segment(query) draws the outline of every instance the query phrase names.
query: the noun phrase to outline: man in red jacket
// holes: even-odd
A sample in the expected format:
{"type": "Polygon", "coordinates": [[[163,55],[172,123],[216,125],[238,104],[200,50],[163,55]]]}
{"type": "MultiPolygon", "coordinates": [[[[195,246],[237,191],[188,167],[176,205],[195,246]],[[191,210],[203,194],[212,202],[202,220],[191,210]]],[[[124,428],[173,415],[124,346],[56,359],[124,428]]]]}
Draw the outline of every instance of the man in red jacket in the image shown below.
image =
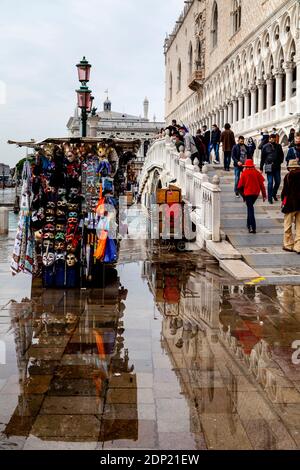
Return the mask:
{"type": "Polygon", "coordinates": [[[265,180],[263,176],[255,167],[252,159],[247,159],[244,166],[244,171],[242,172],[238,186],[238,190],[242,195],[246,203],[248,211],[248,216],[247,225],[250,233],[256,234],[256,224],[254,208],[255,203],[261,192],[265,203],[267,196],[266,191],[264,183],[265,180]]]}

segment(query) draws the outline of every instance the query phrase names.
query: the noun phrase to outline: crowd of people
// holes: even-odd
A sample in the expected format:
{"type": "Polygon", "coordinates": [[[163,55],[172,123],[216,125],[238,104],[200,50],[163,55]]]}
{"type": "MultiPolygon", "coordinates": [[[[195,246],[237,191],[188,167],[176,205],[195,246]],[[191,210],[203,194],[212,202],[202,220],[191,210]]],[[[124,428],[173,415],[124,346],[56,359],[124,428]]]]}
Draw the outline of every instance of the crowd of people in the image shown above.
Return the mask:
{"type": "Polygon", "coordinates": [[[284,239],[283,250],[288,251],[294,251],[300,254],[300,133],[291,128],[288,140],[289,145],[286,157],[282,146],[279,141],[279,134],[274,127],[271,132],[266,131],[262,132],[259,144],[252,138],[245,139],[243,135],[236,138],[228,122],[222,131],[216,123],[209,129],[205,126],[198,130],[194,137],[185,126],[178,125],[175,119],[171,125],[161,131],[161,137],[165,136],[167,130],[178,151],[183,147],[186,152],[190,152],[192,164],[197,157],[201,171],[204,165],[212,163],[220,166],[220,147],[222,145],[224,165],[224,171],[229,172],[233,162],[234,176],[234,191],[236,198],[243,198],[247,206],[248,211],[247,226],[250,233],[256,234],[256,223],[254,206],[260,194],[262,194],[263,200],[272,205],[281,199],[281,209],[284,214],[284,239]],[[288,170],[284,180],[281,198],[279,192],[282,180],[282,167],[285,162],[288,170]],[[256,150],[260,151],[260,165],[258,170],[255,166],[254,157],[256,150]],[[295,225],[295,236],[293,232],[293,225],[295,225]],[[267,182],[267,191],[264,183],[267,182]]]}

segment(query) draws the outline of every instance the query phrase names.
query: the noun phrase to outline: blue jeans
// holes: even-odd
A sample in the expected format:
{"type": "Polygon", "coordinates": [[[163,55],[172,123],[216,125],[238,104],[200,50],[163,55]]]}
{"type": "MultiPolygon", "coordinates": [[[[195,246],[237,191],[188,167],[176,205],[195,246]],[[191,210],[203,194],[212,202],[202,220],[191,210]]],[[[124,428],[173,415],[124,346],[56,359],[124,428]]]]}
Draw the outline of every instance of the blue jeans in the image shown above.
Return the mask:
{"type": "Polygon", "coordinates": [[[248,211],[247,225],[248,229],[252,229],[251,228],[255,231],[256,231],[256,222],[255,218],[254,205],[257,199],[257,196],[253,196],[245,196],[245,199],[248,211]]]}
{"type": "Polygon", "coordinates": [[[268,186],[268,198],[269,202],[272,202],[274,197],[277,197],[277,195],[281,182],[281,169],[276,169],[271,173],[267,174],[268,186]]]}
{"type": "Polygon", "coordinates": [[[234,191],[237,195],[238,191],[238,186],[240,178],[240,176],[243,170],[243,167],[234,167],[235,180],[234,191]]]}
{"type": "Polygon", "coordinates": [[[230,169],[231,159],[231,151],[224,151],[224,168],[225,170],[229,170],[230,169]]]}
{"type": "Polygon", "coordinates": [[[210,154],[212,150],[214,150],[215,156],[216,161],[218,162],[220,161],[219,156],[219,149],[220,145],[217,143],[212,143],[210,149],[210,154]]]}

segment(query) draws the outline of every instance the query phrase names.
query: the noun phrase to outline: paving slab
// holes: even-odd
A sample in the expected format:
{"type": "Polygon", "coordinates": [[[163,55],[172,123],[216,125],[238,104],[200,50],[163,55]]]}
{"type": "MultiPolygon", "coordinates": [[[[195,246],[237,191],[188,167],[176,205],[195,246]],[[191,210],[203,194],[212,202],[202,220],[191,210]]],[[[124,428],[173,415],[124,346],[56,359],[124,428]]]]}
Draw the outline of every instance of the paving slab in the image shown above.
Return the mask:
{"type": "MultiPolygon", "coordinates": [[[[223,218],[221,223],[222,227],[226,232],[226,229],[231,228],[244,228],[246,224],[246,222],[245,218],[238,219],[228,218],[230,219],[225,219],[223,218]]],[[[257,220],[258,231],[261,228],[271,228],[282,227],[282,220],[278,219],[269,219],[264,218],[257,220]]]]}
{"type": "Polygon", "coordinates": [[[249,265],[255,268],[266,267],[277,267],[281,268],[282,266],[289,267],[300,267],[300,256],[295,253],[289,253],[277,254],[275,257],[274,254],[267,254],[262,253],[258,254],[248,255],[244,256],[244,258],[249,265]]]}
{"type": "Polygon", "coordinates": [[[260,274],[249,266],[244,262],[240,260],[220,260],[220,267],[236,279],[243,280],[248,280],[255,279],[260,277],[260,274]]]}
{"type": "Polygon", "coordinates": [[[225,241],[219,242],[207,241],[206,244],[207,251],[214,256],[219,260],[230,259],[241,259],[241,255],[229,242],[225,241]]]}
{"type": "Polygon", "coordinates": [[[245,231],[245,234],[230,234],[232,233],[227,234],[229,239],[233,246],[238,247],[248,247],[263,246],[263,247],[270,246],[268,247],[277,246],[282,246],[283,237],[282,233],[280,234],[274,233],[276,234],[261,234],[259,233],[255,235],[251,234],[245,231]]]}

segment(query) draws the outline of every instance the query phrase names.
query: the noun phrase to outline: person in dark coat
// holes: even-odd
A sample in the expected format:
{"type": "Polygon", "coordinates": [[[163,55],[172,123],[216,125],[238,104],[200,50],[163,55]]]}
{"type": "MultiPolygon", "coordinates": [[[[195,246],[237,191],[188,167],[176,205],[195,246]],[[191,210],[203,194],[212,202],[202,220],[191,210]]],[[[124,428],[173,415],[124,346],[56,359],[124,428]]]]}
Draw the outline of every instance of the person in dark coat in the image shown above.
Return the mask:
{"type": "Polygon", "coordinates": [[[246,203],[248,212],[247,226],[250,233],[256,234],[256,222],[254,208],[255,203],[261,192],[263,197],[263,201],[265,201],[267,197],[266,191],[264,183],[265,180],[263,176],[255,167],[252,159],[248,159],[245,163],[244,168],[245,168],[241,175],[238,186],[238,189],[241,193],[246,203]]]}
{"type": "Polygon", "coordinates": [[[289,142],[289,147],[292,147],[293,146],[295,142],[296,131],[293,127],[290,131],[288,140],[289,142]]]}
{"type": "Polygon", "coordinates": [[[277,134],[271,134],[269,143],[268,143],[263,147],[261,160],[260,169],[263,173],[264,168],[267,175],[268,181],[268,200],[270,204],[273,204],[273,201],[278,201],[277,195],[281,182],[281,166],[284,161],[284,155],[283,150],[281,145],[276,143],[277,139],[277,134]]]}
{"type": "Polygon", "coordinates": [[[215,154],[215,159],[213,163],[218,164],[220,163],[219,152],[220,143],[221,137],[221,131],[217,125],[218,124],[214,124],[212,130],[211,135],[210,150],[210,154],[213,149],[215,154]]]}
{"type": "Polygon", "coordinates": [[[288,166],[289,161],[297,159],[295,160],[297,160],[299,165],[300,165],[300,133],[296,133],[298,134],[295,134],[293,145],[290,146],[286,159],[287,165],[288,166]]]}
{"type": "Polygon", "coordinates": [[[252,137],[250,137],[249,139],[248,137],[247,143],[249,158],[254,158],[254,154],[256,149],[256,145],[252,137]]]}
{"type": "Polygon", "coordinates": [[[244,166],[245,163],[248,158],[249,154],[248,148],[245,144],[245,138],[241,135],[238,140],[238,144],[235,145],[232,150],[232,159],[234,163],[235,181],[234,187],[234,191],[237,197],[241,197],[240,196],[238,189],[238,185],[241,173],[242,173],[244,166]]]}
{"type": "Polygon", "coordinates": [[[203,142],[205,146],[206,151],[205,156],[205,162],[208,163],[210,162],[210,147],[211,135],[211,131],[209,130],[208,129],[206,125],[205,124],[202,128],[202,136],[203,142]]]}
{"type": "Polygon", "coordinates": [[[221,135],[221,140],[224,156],[224,170],[226,171],[230,171],[231,158],[232,150],[234,146],[236,143],[234,134],[229,123],[225,123],[224,130],[221,135]]]}
{"type": "Polygon", "coordinates": [[[194,141],[198,151],[199,157],[199,163],[200,169],[202,169],[204,160],[205,160],[206,154],[206,148],[203,142],[203,139],[201,129],[198,129],[196,135],[194,138],[194,141]]]}
{"type": "Polygon", "coordinates": [[[284,236],[283,249],[290,252],[294,251],[300,255],[300,168],[297,160],[291,160],[288,167],[289,173],[285,176],[283,188],[281,196],[282,204],[282,211],[285,215],[284,220],[284,236]],[[292,229],[295,222],[295,235],[294,237],[292,229]]]}

